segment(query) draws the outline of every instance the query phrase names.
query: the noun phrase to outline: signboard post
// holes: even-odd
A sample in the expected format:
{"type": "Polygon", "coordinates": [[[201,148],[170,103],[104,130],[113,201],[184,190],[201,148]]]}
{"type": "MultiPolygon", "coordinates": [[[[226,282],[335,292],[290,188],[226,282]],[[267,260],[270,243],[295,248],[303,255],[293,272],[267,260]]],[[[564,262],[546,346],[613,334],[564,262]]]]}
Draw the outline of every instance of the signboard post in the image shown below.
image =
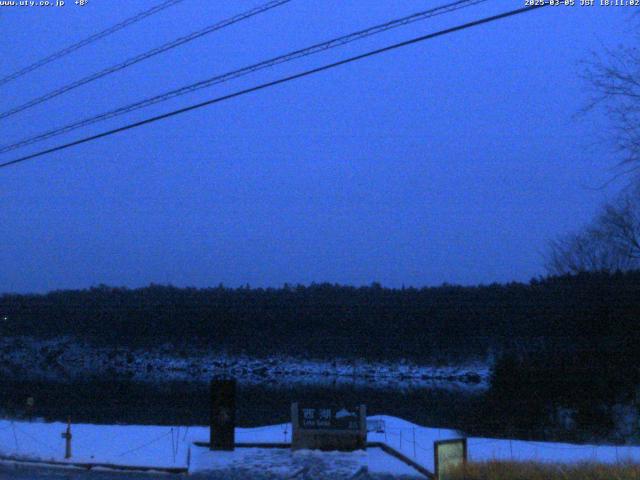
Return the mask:
{"type": "Polygon", "coordinates": [[[434,461],[436,480],[450,480],[452,477],[452,471],[465,466],[467,461],[467,441],[465,437],[461,439],[455,439],[438,441],[434,442],[434,461]]]}
{"type": "Polygon", "coordinates": [[[366,422],[366,407],[362,405],[353,407],[340,406],[314,405],[292,403],[292,449],[310,449],[351,451],[365,448],[367,431],[366,422]]]}
{"type": "Polygon", "coordinates": [[[211,382],[211,408],[210,431],[210,450],[225,450],[230,451],[234,450],[235,444],[236,384],[235,380],[215,380],[211,382]]]}

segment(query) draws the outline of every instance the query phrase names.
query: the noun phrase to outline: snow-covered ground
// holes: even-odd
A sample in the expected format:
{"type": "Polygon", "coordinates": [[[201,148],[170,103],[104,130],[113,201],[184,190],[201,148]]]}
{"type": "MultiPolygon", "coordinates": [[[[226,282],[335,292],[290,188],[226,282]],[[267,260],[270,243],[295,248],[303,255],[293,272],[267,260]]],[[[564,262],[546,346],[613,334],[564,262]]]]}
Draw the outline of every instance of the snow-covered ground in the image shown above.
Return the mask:
{"type": "MultiPolygon", "coordinates": [[[[233,452],[211,452],[206,448],[194,446],[193,442],[207,442],[209,437],[208,427],[111,426],[79,424],[72,426],[72,458],[68,461],[79,463],[92,463],[163,468],[188,467],[190,474],[211,470],[222,471],[229,470],[266,473],[287,477],[304,469],[312,475],[316,472],[339,478],[352,476],[364,467],[371,473],[420,477],[419,472],[377,448],[352,453],[299,451],[294,453],[289,449],[241,448],[233,452]]],[[[67,428],[64,423],[16,422],[3,419],[0,423],[0,456],[19,458],[26,460],[64,461],[64,440],[60,435],[67,428]]],[[[288,442],[292,439],[290,423],[247,429],[237,428],[236,442],[288,442]]]]}
{"type": "Polygon", "coordinates": [[[205,448],[197,448],[193,450],[190,472],[224,471],[245,473],[244,478],[253,478],[255,472],[268,473],[270,478],[289,478],[300,472],[302,478],[331,478],[335,480],[351,478],[365,468],[368,473],[375,474],[424,478],[421,474],[411,467],[386,453],[379,448],[374,448],[353,452],[344,452],[292,451],[288,449],[240,448],[233,452],[212,452],[205,448]]]}
{"type": "Polygon", "coordinates": [[[90,375],[111,375],[138,381],[171,381],[208,382],[214,375],[224,373],[232,375],[244,384],[262,384],[266,382],[285,385],[338,383],[345,382],[385,388],[404,386],[436,388],[450,387],[455,389],[474,390],[487,388],[490,369],[488,363],[478,362],[459,365],[420,365],[406,361],[394,362],[370,362],[339,359],[331,361],[275,356],[264,358],[226,355],[222,353],[194,349],[178,352],[166,345],[153,350],[131,350],[124,348],[95,348],[70,338],[62,338],[55,340],[41,340],[23,337],[7,337],[0,340],[0,374],[27,376],[45,380],[57,380],[61,378],[85,378],[90,375]]]}
{"type": "MultiPolygon", "coordinates": [[[[268,472],[274,475],[289,476],[304,469],[333,473],[335,479],[354,474],[364,467],[371,473],[420,477],[417,471],[377,448],[351,453],[292,452],[288,449],[270,449],[240,448],[233,452],[210,452],[205,448],[194,446],[193,441],[207,442],[209,433],[207,427],[113,425],[113,426],[81,424],[72,426],[72,462],[105,463],[146,467],[187,467],[193,473],[211,470],[236,470],[268,472]]],[[[628,461],[640,462],[640,447],[623,446],[584,445],[481,438],[468,438],[469,459],[478,461],[495,459],[504,460],[528,460],[563,463],[593,461],[610,463],[628,461]]],[[[63,462],[64,440],[61,436],[67,425],[61,423],[23,422],[0,420],[0,456],[63,462]]],[[[461,437],[457,431],[424,427],[391,416],[371,416],[368,420],[382,420],[385,427],[383,432],[369,432],[368,441],[384,442],[433,472],[433,441],[461,437]]],[[[291,438],[290,423],[254,428],[237,428],[235,440],[239,443],[266,442],[289,442],[291,438]]]]}

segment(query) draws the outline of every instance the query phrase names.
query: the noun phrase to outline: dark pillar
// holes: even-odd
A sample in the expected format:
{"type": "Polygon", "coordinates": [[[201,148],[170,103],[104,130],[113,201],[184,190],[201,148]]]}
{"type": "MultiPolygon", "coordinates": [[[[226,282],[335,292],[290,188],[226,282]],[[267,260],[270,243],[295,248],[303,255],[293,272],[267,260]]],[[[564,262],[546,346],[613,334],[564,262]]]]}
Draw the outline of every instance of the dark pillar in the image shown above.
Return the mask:
{"type": "Polygon", "coordinates": [[[236,381],[234,380],[215,380],[211,382],[211,410],[210,433],[210,450],[234,450],[235,440],[236,381]]]}

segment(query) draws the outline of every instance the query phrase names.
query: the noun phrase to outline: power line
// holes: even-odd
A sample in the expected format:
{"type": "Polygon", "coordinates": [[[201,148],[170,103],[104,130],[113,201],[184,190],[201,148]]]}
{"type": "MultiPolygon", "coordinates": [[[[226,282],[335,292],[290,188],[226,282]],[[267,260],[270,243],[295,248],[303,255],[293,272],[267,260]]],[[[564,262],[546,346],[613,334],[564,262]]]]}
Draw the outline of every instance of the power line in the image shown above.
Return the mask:
{"type": "Polygon", "coordinates": [[[130,58],[118,64],[107,68],[59,88],[19,106],[4,112],[0,113],[0,119],[3,119],[54,98],[74,89],[136,64],[154,56],[165,52],[216,31],[254,16],[290,2],[292,0],[273,0],[267,3],[209,26],[185,36],[179,38],[148,51],[130,58]]]}
{"type": "Polygon", "coordinates": [[[0,154],[51,138],[95,123],[122,115],[158,103],[243,76],[261,70],[334,48],[395,28],[439,15],[451,12],[486,2],[487,0],[459,0],[452,3],[420,12],[339,37],[282,55],[245,67],[192,84],[160,94],[98,115],[74,122],[0,148],[0,154]]]}
{"type": "Polygon", "coordinates": [[[47,56],[30,65],[0,79],[0,86],[22,76],[43,66],[69,54],[87,45],[112,34],[144,19],[176,4],[183,2],[185,0],[168,0],[160,4],[126,19],[123,21],[65,48],[47,56]]]}
{"type": "Polygon", "coordinates": [[[122,132],[207,106],[244,95],[308,76],[383,53],[442,36],[517,15],[543,7],[549,4],[542,4],[520,8],[467,23],[391,45],[365,53],[282,78],[196,104],[107,131],[48,149],[0,164],[0,168],[5,167],[36,158],[41,156],[122,132]]]}

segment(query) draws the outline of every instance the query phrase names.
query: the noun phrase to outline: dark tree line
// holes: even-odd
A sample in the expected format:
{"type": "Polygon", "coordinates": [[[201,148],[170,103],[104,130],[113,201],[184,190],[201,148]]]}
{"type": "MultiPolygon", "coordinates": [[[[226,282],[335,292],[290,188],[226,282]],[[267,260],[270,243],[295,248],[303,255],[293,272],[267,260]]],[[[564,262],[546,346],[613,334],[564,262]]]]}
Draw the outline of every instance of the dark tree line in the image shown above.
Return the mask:
{"type": "Polygon", "coordinates": [[[633,438],[640,439],[637,416],[627,420],[624,429],[631,427],[631,436],[616,430],[622,428],[616,424],[616,408],[636,406],[637,414],[638,390],[640,383],[640,369],[637,364],[640,348],[629,338],[618,343],[606,342],[594,349],[583,346],[572,346],[568,348],[547,347],[539,351],[519,355],[507,354],[501,357],[494,366],[491,388],[487,396],[484,411],[476,412],[480,433],[503,434],[510,437],[512,429],[533,438],[559,438],[568,434],[567,438],[585,441],[607,439],[619,440],[633,438]],[[557,415],[563,411],[565,415],[564,420],[557,415]]]}
{"type": "Polygon", "coordinates": [[[614,426],[613,406],[640,400],[640,271],[619,272],[585,272],[575,275],[553,276],[524,283],[470,287],[444,285],[439,287],[391,289],[375,285],[360,288],[326,284],[269,289],[225,288],[196,289],[154,285],[138,289],[102,287],[72,291],[57,291],[42,295],[3,295],[0,299],[0,335],[23,335],[49,339],[68,334],[95,345],[142,348],[171,343],[178,353],[194,348],[258,355],[286,354],[329,359],[339,356],[372,360],[454,361],[496,355],[489,393],[461,421],[470,433],[538,438],[561,438],[566,432],[558,431],[560,409],[570,409],[575,428],[569,439],[609,438],[614,426]]]}
{"type": "Polygon", "coordinates": [[[179,348],[194,346],[213,350],[263,355],[280,353],[330,358],[336,356],[377,359],[433,360],[439,358],[469,358],[495,352],[520,352],[546,348],[605,349],[639,340],[640,298],[640,271],[613,273],[587,273],[534,280],[529,283],[467,287],[443,285],[439,287],[391,289],[375,284],[368,287],[352,287],[327,284],[263,289],[217,287],[201,289],[153,285],[145,288],[132,289],[101,286],[84,290],[56,291],[42,295],[3,295],[0,299],[0,323],[3,335],[26,335],[47,338],[68,334],[96,344],[141,347],[170,343],[179,348]]]}

